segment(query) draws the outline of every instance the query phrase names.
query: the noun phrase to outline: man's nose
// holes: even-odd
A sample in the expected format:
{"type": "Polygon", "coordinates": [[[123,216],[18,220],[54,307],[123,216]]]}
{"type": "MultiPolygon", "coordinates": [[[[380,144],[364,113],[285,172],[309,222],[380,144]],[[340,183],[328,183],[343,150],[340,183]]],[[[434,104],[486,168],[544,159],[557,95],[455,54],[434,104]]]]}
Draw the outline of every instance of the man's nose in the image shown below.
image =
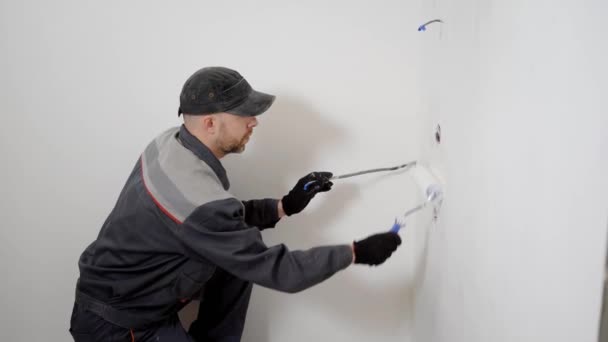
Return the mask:
{"type": "Polygon", "coordinates": [[[252,117],[252,119],[250,122],[249,121],[248,128],[253,128],[257,126],[258,125],[258,121],[256,117],[252,117]]]}

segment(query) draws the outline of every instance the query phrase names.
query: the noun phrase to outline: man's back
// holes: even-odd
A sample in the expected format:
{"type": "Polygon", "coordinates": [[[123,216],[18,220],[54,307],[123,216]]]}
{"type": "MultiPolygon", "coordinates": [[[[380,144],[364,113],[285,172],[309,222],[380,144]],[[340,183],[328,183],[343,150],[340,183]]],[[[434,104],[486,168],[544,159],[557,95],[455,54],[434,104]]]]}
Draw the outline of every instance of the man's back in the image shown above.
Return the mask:
{"type": "MultiPolygon", "coordinates": [[[[107,304],[118,310],[123,310],[154,320],[161,320],[177,312],[188,300],[197,296],[204,282],[213,274],[215,267],[201,260],[188,257],[180,240],[175,236],[180,225],[163,212],[144,181],[142,166],[142,157],[137,162],[122,191],[114,208],[106,220],[97,238],[82,254],[79,263],[81,273],[78,288],[81,292],[107,304]]],[[[208,173],[199,173],[199,185],[217,187],[217,179],[206,180],[205,177],[214,177],[208,173]]],[[[153,159],[147,163],[156,163],[153,159]]],[[[178,132],[173,128],[172,133],[178,132]]]]}

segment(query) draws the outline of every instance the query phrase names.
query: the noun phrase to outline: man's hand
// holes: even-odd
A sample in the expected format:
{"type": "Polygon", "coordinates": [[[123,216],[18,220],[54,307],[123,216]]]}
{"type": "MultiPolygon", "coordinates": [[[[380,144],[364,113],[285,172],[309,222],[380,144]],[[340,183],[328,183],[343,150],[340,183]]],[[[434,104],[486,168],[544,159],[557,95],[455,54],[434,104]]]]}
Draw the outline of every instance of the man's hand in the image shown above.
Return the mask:
{"type": "Polygon", "coordinates": [[[362,240],[353,242],[354,258],[354,264],[381,265],[397,248],[401,243],[401,239],[397,233],[390,232],[389,232],[372,235],[362,240]]]}
{"type": "Polygon", "coordinates": [[[317,193],[329,191],[333,184],[329,179],[334,175],[330,172],[313,172],[299,180],[293,189],[281,199],[283,211],[289,216],[300,212],[307,206],[310,201],[317,193]]]}

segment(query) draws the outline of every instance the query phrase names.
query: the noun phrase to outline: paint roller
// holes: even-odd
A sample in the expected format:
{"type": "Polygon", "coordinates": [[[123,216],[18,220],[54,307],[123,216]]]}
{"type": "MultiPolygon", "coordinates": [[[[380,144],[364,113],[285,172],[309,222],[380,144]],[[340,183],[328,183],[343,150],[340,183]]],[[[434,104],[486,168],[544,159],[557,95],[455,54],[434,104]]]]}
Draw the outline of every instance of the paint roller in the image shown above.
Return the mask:
{"type": "MultiPolygon", "coordinates": [[[[335,176],[333,176],[328,180],[335,180],[348,178],[362,175],[367,174],[380,172],[393,171],[401,169],[408,169],[416,165],[416,161],[411,162],[391,167],[379,168],[372,169],[354,172],[335,176]]],[[[310,181],[304,185],[304,190],[308,190],[310,186],[317,181],[310,181]]]]}
{"type": "MultiPolygon", "coordinates": [[[[413,169],[413,178],[421,190],[425,199],[422,203],[407,211],[400,217],[396,218],[394,223],[390,231],[398,233],[401,228],[405,226],[405,219],[412,214],[421,210],[428,206],[429,204],[433,206],[434,216],[436,218],[443,199],[443,189],[441,179],[429,168],[416,161],[398,165],[393,167],[379,168],[360,171],[331,177],[330,180],[335,180],[353,177],[371,173],[391,171],[402,169],[413,169]]],[[[304,189],[306,190],[317,181],[312,181],[304,184],[304,189]]]]}

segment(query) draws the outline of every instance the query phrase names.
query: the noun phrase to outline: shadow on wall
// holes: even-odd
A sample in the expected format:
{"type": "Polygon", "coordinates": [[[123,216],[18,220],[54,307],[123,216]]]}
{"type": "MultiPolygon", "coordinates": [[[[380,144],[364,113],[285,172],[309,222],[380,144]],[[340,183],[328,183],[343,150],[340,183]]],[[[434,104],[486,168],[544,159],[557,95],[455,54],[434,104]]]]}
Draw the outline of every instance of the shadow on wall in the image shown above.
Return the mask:
{"type": "MultiPolygon", "coordinates": [[[[225,164],[232,183],[231,192],[241,199],[246,199],[267,197],[280,198],[288,192],[300,178],[313,171],[329,171],[320,166],[315,166],[316,161],[324,148],[329,147],[340,149],[340,145],[346,145],[349,138],[342,127],[328,120],[324,120],[323,115],[310,106],[289,96],[281,95],[269,112],[260,117],[260,124],[253,137],[251,146],[241,155],[233,155],[226,158],[225,164]]],[[[269,244],[276,242],[292,243],[298,246],[312,246],[323,240],[323,234],[340,215],[344,208],[359,195],[357,188],[346,184],[340,184],[327,193],[318,194],[308,208],[301,213],[285,219],[279,223],[278,229],[265,231],[265,237],[269,244]]]]}
{"type": "MultiPolygon", "coordinates": [[[[261,116],[251,141],[244,154],[228,156],[222,161],[231,179],[231,192],[240,199],[262,198],[266,197],[279,198],[288,192],[299,178],[312,171],[326,171],[314,165],[323,149],[330,146],[332,150],[348,150],[347,145],[351,138],[342,127],[326,119],[312,107],[292,97],[280,95],[269,112],[261,116]]],[[[308,305],[318,307],[339,317],[348,317],[348,321],[361,327],[385,325],[387,330],[403,324],[402,319],[408,315],[410,292],[402,283],[383,289],[382,296],[377,296],[357,280],[355,274],[341,273],[341,281],[329,281],[307,301],[308,305]],[[384,312],[383,316],[395,318],[380,323],[370,318],[370,312],[384,312]],[[344,284],[349,284],[348,292],[343,289],[344,284]]],[[[333,224],[360,195],[360,187],[343,182],[327,193],[318,195],[309,208],[300,214],[283,220],[276,229],[264,231],[264,239],[268,245],[285,242],[292,249],[304,249],[319,245],[329,244],[327,234],[333,224]]],[[[271,339],[270,326],[272,316],[277,316],[285,308],[280,299],[269,291],[261,291],[255,288],[248,312],[246,335],[249,340],[266,341],[271,339]]],[[[197,309],[196,303],[184,309],[180,315],[186,328],[195,317],[197,309]]],[[[347,240],[340,243],[351,242],[347,240]]]]}

